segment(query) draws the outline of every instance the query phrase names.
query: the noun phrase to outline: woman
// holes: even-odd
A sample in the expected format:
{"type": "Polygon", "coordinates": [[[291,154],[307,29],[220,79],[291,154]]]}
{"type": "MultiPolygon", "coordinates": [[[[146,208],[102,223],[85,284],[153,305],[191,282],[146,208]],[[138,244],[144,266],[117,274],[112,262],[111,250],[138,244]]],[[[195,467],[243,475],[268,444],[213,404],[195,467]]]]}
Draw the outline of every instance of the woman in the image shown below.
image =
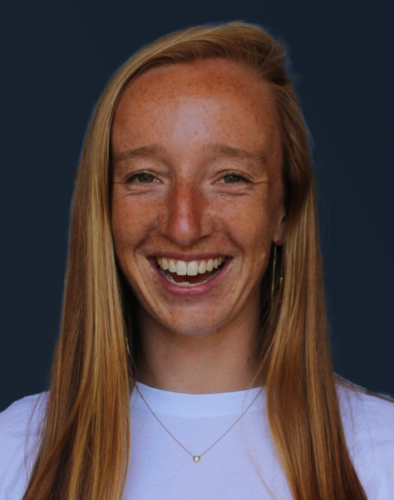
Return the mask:
{"type": "Polygon", "coordinates": [[[7,452],[2,452],[0,472],[1,498],[45,499],[256,498],[344,500],[388,499],[393,485],[394,442],[392,402],[368,395],[334,376],[329,355],[312,167],[305,125],[286,72],[283,48],[258,27],[237,23],[219,26],[196,28],[170,35],[137,52],[112,78],[98,104],[86,138],[74,194],[68,267],[60,338],[54,361],[50,394],[22,400],[2,414],[1,433],[7,452]]]}

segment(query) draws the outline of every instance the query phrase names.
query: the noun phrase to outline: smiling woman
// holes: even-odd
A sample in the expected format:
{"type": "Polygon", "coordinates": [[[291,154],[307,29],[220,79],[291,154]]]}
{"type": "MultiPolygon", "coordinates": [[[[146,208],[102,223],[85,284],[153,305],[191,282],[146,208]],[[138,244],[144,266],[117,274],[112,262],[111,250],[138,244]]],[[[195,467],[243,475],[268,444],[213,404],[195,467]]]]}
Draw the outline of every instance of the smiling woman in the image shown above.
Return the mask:
{"type": "Polygon", "coordinates": [[[394,488],[394,403],[366,392],[337,377],[332,370],[327,332],[312,164],[305,125],[285,67],[284,49],[261,29],[241,22],[224,25],[194,28],[166,36],[134,55],[112,78],[99,101],[86,137],[75,189],[61,334],[54,361],[50,394],[23,399],[0,416],[0,439],[4,445],[0,455],[0,499],[48,500],[193,499],[204,498],[326,500],[387,500],[394,488]]]}
{"type": "Polygon", "coordinates": [[[273,100],[268,85],[250,69],[230,60],[209,59],[151,69],[127,86],[116,110],[111,135],[113,163],[112,226],[117,258],[125,276],[143,306],[139,314],[144,357],[149,360],[151,376],[140,366],[140,381],[176,392],[222,392],[245,389],[253,378],[255,367],[250,361],[247,370],[243,363],[251,358],[251,348],[259,322],[260,282],[268,264],[271,244],[282,244],[284,232],[284,199],[281,166],[280,134],[273,100]],[[187,359],[183,343],[198,342],[195,336],[206,334],[205,347],[216,359],[214,366],[208,366],[204,352],[187,359]],[[230,354],[234,348],[245,353],[236,361],[230,354]],[[149,182],[141,182],[135,175],[149,175],[149,182]],[[175,341],[169,342],[162,330],[168,332],[175,341]],[[197,274],[199,266],[203,274],[197,274]],[[222,356],[228,350],[230,356],[222,356]]]}

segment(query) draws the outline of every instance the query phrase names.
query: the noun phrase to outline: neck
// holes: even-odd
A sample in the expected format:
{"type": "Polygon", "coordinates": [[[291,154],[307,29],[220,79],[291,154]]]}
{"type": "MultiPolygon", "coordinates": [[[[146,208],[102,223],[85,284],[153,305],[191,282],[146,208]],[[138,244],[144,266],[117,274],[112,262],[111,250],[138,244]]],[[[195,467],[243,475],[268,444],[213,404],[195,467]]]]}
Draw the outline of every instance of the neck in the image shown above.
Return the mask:
{"type": "Polygon", "coordinates": [[[168,391],[195,394],[203,394],[229,392],[244,390],[261,385],[255,378],[256,370],[255,348],[259,322],[251,320],[247,324],[243,321],[238,325],[231,324],[231,327],[210,333],[187,335],[167,330],[146,318],[141,318],[140,332],[142,352],[137,367],[137,380],[149,386],[168,391]]]}

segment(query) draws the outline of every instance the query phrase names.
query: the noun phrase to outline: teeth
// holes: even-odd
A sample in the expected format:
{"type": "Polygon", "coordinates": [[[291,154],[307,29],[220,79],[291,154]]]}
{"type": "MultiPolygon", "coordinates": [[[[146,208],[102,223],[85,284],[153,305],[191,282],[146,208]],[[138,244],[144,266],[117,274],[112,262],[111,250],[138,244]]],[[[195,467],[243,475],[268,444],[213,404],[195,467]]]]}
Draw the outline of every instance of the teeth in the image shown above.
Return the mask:
{"type": "Polygon", "coordinates": [[[196,261],[192,261],[187,264],[187,275],[191,276],[195,276],[197,275],[199,271],[199,267],[196,261]]]}
{"type": "Polygon", "coordinates": [[[177,261],[176,264],[176,274],[179,275],[183,276],[187,274],[187,266],[186,262],[182,261],[177,261]]]}
{"type": "Polygon", "coordinates": [[[198,273],[201,274],[205,273],[206,271],[206,263],[203,261],[201,261],[198,267],[198,273]]]}
{"type": "Polygon", "coordinates": [[[175,261],[170,259],[162,258],[157,258],[157,261],[161,269],[167,270],[171,273],[175,273],[178,275],[183,276],[187,275],[191,276],[195,276],[199,274],[203,274],[206,272],[210,272],[214,269],[218,268],[224,261],[224,257],[200,261],[194,261],[188,262],[179,260],[175,261]]]}

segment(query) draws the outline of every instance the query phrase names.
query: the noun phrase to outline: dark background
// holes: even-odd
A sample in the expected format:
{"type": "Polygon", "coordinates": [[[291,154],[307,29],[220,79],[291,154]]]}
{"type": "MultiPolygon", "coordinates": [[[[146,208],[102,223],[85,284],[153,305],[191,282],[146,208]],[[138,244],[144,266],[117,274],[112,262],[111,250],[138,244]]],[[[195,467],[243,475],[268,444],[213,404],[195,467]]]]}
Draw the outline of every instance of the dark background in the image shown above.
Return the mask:
{"type": "Polygon", "coordinates": [[[305,118],[315,142],[313,152],[318,180],[320,217],[333,355],[336,370],[351,381],[375,391],[394,395],[393,278],[392,197],[393,175],[393,32],[389,2],[381,0],[370,3],[327,1],[243,1],[233,8],[228,3],[148,2],[15,2],[2,11],[1,111],[2,121],[2,224],[1,265],[2,323],[0,343],[0,410],[21,397],[47,389],[50,363],[59,328],[72,189],[83,138],[95,103],[112,73],[134,52],[143,45],[171,31],[202,23],[241,20],[259,24],[287,43],[305,118]]]}

